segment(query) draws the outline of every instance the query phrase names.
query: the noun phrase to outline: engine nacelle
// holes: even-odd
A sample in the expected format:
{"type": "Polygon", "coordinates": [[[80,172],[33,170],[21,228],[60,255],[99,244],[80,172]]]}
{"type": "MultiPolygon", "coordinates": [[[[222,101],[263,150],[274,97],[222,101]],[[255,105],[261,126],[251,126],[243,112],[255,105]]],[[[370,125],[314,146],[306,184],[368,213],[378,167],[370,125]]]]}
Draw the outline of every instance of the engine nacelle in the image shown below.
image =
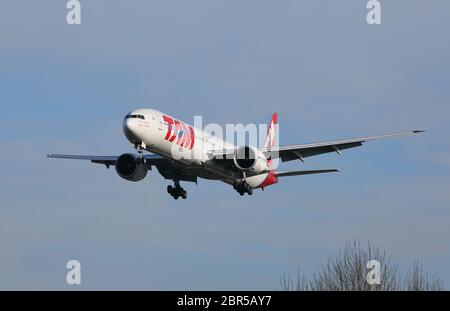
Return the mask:
{"type": "Polygon", "coordinates": [[[249,146],[244,146],[238,148],[235,154],[234,159],[234,163],[237,168],[244,171],[250,171],[256,173],[261,173],[268,170],[267,160],[263,153],[259,149],[249,146]]]}
{"type": "Polygon", "coordinates": [[[127,153],[118,157],[115,164],[116,173],[125,180],[137,182],[145,178],[147,174],[148,170],[148,165],[139,157],[133,154],[127,153]]]}

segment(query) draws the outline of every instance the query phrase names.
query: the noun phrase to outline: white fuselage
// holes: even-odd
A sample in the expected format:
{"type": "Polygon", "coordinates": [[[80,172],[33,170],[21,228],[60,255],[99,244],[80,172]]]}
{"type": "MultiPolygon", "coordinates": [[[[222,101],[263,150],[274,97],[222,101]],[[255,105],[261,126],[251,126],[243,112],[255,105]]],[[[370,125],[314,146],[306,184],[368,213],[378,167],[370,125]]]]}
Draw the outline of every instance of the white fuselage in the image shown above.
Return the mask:
{"type": "MultiPolygon", "coordinates": [[[[211,151],[227,149],[232,150],[236,149],[235,145],[212,135],[159,111],[151,109],[139,109],[129,113],[125,118],[123,124],[124,134],[131,143],[135,145],[140,145],[146,150],[173,160],[174,165],[180,164],[193,170],[200,177],[221,180],[231,184],[238,178],[234,171],[227,169],[211,160],[212,156],[211,151]]],[[[246,182],[253,188],[255,188],[262,184],[269,173],[263,173],[245,178],[246,182]]],[[[270,168],[267,166],[266,171],[270,168]]]]}

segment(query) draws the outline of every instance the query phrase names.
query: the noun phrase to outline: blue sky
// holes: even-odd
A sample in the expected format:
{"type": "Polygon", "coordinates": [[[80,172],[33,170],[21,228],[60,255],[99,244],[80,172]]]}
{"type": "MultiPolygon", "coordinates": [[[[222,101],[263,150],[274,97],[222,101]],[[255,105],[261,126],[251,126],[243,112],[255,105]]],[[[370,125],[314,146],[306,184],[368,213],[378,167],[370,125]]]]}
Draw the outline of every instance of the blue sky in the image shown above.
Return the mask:
{"type": "Polygon", "coordinates": [[[450,195],[450,123],[449,1],[383,1],[381,25],[373,27],[365,22],[365,1],[205,1],[82,1],[82,25],[70,26],[65,23],[65,1],[4,1],[0,13],[0,136],[1,148],[0,211],[0,289],[73,289],[64,283],[68,259],[78,259],[82,266],[82,289],[277,289],[282,272],[296,272],[298,266],[307,275],[318,269],[330,253],[335,253],[350,239],[370,240],[391,254],[392,260],[404,268],[420,257],[427,272],[438,274],[450,285],[450,195]],[[340,167],[342,173],[283,179],[279,184],[253,196],[241,198],[232,188],[222,183],[200,181],[198,186],[187,184],[188,201],[174,201],[164,190],[168,183],[153,170],[142,183],[130,183],[120,179],[113,170],[83,162],[45,159],[47,152],[101,154],[118,154],[132,150],[121,131],[121,120],[128,111],[141,107],[156,108],[191,123],[194,115],[202,115],[205,122],[267,122],[272,111],[279,111],[281,144],[344,138],[417,128],[427,129],[426,134],[377,142],[345,152],[343,157],[332,154],[284,165],[283,169],[340,167]]]}

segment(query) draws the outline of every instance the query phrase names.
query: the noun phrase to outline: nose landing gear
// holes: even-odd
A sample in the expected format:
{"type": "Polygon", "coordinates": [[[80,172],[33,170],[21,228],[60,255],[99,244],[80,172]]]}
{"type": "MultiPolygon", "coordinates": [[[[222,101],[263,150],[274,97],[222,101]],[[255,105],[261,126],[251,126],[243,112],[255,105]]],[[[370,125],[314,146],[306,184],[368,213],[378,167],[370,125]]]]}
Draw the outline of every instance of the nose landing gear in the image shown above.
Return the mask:
{"type": "Polygon", "coordinates": [[[145,143],[141,142],[142,143],[134,143],[134,147],[137,151],[137,152],[140,156],[142,161],[143,159],[144,161],[144,155],[143,151],[146,150],[146,146],[145,143]]]}
{"type": "Polygon", "coordinates": [[[146,144],[143,142],[139,142],[141,143],[134,143],[134,147],[137,151],[138,153],[142,153],[146,148],[146,144]]]}
{"type": "Polygon", "coordinates": [[[176,201],[180,196],[182,199],[186,199],[187,197],[187,193],[180,185],[179,181],[174,181],[174,186],[168,185],[167,187],[167,191],[176,201]]]}

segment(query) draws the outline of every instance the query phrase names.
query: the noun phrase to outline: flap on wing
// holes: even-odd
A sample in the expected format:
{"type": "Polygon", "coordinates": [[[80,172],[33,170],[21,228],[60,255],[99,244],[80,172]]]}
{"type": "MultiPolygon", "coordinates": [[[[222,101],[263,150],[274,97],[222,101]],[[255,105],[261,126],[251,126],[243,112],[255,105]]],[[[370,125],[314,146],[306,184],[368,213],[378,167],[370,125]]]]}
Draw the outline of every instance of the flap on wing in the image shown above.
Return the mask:
{"type": "Polygon", "coordinates": [[[340,153],[341,150],[357,147],[362,145],[362,142],[353,142],[355,143],[350,143],[334,145],[308,147],[304,148],[294,149],[281,150],[277,152],[268,152],[269,157],[274,158],[278,156],[284,162],[293,160],[297,160],[299,159],[303,161],[304,158],[327,153],[334,152],[340,153]]]}
{"type": "Polygon", "coordinates": [[[273,173],[278,177],[297,176],[302,175],[319,174],[324,173],[339,172],[339,170],[337,169],[323,169],[321,170],[309,170],[297,171],[277,172],[273,173]]]}

